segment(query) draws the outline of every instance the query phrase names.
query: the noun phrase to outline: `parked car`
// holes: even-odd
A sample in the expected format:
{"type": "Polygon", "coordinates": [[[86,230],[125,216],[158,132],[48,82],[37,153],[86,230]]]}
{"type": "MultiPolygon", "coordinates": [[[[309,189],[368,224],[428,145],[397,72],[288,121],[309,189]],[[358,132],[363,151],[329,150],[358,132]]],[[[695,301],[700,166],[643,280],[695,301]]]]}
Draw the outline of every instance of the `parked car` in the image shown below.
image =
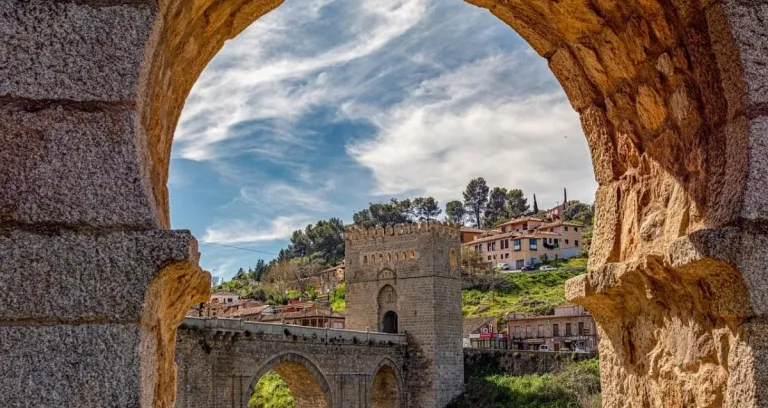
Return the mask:
{"type": "Polygon", "coordinates": [[[545,344],[541,344],[543,345],[540,345],[538,351],[550,351],[549,346],[545,344]]]}
{"type": "Polygon", "coordinates": [[[544,265],[538,270],[545,271],[555,270],[558,269],[554,267],[549,265],[544,265]]]}
{"type": "Polygon", "coordinates": [[[525,271],[534,271],[535,269],[536,268],[532,265],[527,265],[529,266],[525,266],[520,270],[525,271]]]}
{"type": "Polygon", "coordinates": [[[508,263],[498,263],[496,266],[497,269],[505,271],[512,270],[512,265],[508,263]]]}

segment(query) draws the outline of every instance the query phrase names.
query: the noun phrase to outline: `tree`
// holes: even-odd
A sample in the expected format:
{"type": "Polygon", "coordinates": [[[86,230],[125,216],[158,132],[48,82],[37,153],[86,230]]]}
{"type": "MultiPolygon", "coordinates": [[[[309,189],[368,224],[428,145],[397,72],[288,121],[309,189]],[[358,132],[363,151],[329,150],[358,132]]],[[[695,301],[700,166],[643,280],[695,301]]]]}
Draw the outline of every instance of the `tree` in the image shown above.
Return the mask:
{"type": "Polygon", "coordinates": [[[564,193],[563,206],[563,212],[568,206],[567,191],[565,187],[564,189],[564,193]]]}
{"type": "Polygon", "coordinates": [[[488,199],[489,188],[484,178],[480,177],[471,180],[468,184],[463,194],[465,206],[474,216],[475,226],[479,228],[482,227],[481,216],[488,199]]]}
{"type": "Polygon", "coordinates": [[[475,249],[467,246],[461,246],[461,259],[462,273],[466,275],[474,275],[478,273],[478,271],[482,273],[488,270],[487,264],[485,262],[482,253],[477,252],[475,249]]]}
{"type": "Polygon", "coordinates": [[[252,273],[252,277],[256,282],[260,281],[263,275],[266,271],[267,270],[267,266],[264,260],[259,258],[254,269],[252,273]]]}
{"type": "Polygon", "coordinates": [[[374,226],[386,226],[412,222],[414,207],[410,199],[406,199],[401,201],[393,197],[390,202],[380,203],[369,203],[369,207],[358,212],[353,215],[353,219],[357,225],[366,228],[374,226]]]}
{"type": "Polygon", "coordinates": [[[466,214],[466,210],[462,202],[457,200],[454,200],[447,203],[445,212],[448,219],[457,225],[463,225],[466,214]]]}
{"type": "Polygon", "coordinates": [[[527,203],[527,199],[524,196],[522,190],[518,189],[511,189],[507,194],[507,208],[508,214],[510,218],[518,218],[523,216],[529,211],[529,207],[527,203]]]}
{"type": "Polygon", "coordinates": [[[419,221],[429,221],[434,219],[442,213],[437,200],[430,196],[431,197],[419,197],[413,200],[412,205],[414,214],[419,221]]]}
{"type": "Polygon", "coordinates": [[[368,228],[372,227],[376,225],[376,221],[373,217],[369,209],[364,209],[360,211],[353,214],[353,220],[355,224],[359,226],[364,228],[368,228]]]}
{"type": "Polygon", "coordinates": [[[487,226],[491,227],[505,220],[508,216],[508,212],[506,207],[507,203],[507,190],[504,188],[494,187],[489,196],[488,202],[485,208],[484,219],[487,226]]]}
{"type": "Polygon", "coordinates": [[[534,214],[538,214],[539,212],[538,204],[537,203],[536,196],[534,193],[533,198],[533,210],[532,210],[534,214]]]}
{"type": "Polygon", "coordinates": [[[571,221],[580,223],[586,226],[592,225],[594,215],[592,206],[582,203],[577,200],[573,200],[569,206],[563,211],[562,217],[563,221],[571,221]]]}

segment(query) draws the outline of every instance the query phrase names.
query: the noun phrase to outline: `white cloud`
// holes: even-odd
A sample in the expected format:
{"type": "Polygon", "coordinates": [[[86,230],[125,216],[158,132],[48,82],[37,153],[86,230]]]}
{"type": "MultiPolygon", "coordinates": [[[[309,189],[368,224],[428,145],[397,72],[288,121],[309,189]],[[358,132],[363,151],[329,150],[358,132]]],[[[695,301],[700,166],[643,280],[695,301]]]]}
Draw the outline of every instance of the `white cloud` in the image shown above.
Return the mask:
{"type": "Polygon", "coordinates": [[[284,211],[294,209],[306,212],[324,212],[329,210],[333,206],[327,199],[333,187],[333,182],[329,182],[319,188],[296,187],[280,182],[270,184],[263,188],[249,187],[243,187],[240,192],[242,199],[256,210],[264,212],[284,211]]]}
{"type": "Polygon", "coordinates": [[[268,222],[246,222],[242,220],[230,220],[220,224],[216,224],[207,228],[203,241],[210,243],[233,244],[239,243],[272,241],[276,240],[289,239],[294,230],[302,229],[309,223],[315,221],[302,214],[301,215],[279,216],[268,222]]]}
{"type": "Polygon", "coordinates": [[[194,86],[183,110],[175,136],[175,152],[177,156],[193,160],[209,160],[235,153],[242,153],[242,146],[229,150],[221,143],[252,134],[251,129],[239,129],[260,120],[264,136],[250,151],[255,154],[278,155],[293,146],[304,146],[307,138],[293,130],[293,123],[312,107],[325,105],[344,96],[355,88],[329,85],[329,74],[325,71],[375,53],[394,39],[404,34],[425,15],[428,0],[399,0],[381,3],[377,0],[354,1],[348,0],[326,1],[311,1],[307,8],[287,5],[268,15],[241,34],[236,40],[227,43],[194,86]],[[302,32],[302,23],[317,19],[324,9],[334,3],[344,3],[353,19],[339,25],[341,41],[324,43],[309,32],[302,32]],[[306,49],[301,43],[315,41],[316,48],[306,49]]]}
{"type": "Polygon", "coordinates": [[[377,184],[372,193],[387,195],[420,194],[432,195],[442,201],[461,198],[461,192],[471,178],[482,176],[493,186],[520,188],[529,195],[536,193],[540,205],[553,205],[561,196],[563,187],[569,187],[573,197],[591,202],[595,187],[588,150],[577,115],[567,101],[562,91],[555,87],[539,93],[527,91],[521,81],[536,80],[535,76],[523,76],[517,80],[513,79],[524,65],[537,62],[518,53],[483,59],[437,78],[426,80],[401,103],[379,114],[373,114],[369,106],[345,105],[345,112],[352,117],[369,116],[379,129],[374,138],[350,143],[346,149],[359,163],[372,171],[377,184]]]}

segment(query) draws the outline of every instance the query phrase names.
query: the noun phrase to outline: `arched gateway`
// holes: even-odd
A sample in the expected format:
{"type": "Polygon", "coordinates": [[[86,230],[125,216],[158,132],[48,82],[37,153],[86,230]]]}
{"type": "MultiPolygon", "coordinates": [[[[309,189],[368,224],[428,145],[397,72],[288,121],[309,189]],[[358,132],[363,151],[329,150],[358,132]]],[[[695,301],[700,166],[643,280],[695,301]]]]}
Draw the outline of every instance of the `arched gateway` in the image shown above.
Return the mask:
{"type": "MultiPolygon", "coordinates": [[[[567,283],[568,299],[588,307],[598,323],[605,406],[702,407],[706,406],[757,407],[768,401],[767,285],[764,272],[768,251],[768,193],[766,88],[768,29],[765,2],[755,0],[473,0],[518,31],[549,64],[581,118],[590,147],[597,181],[596,222],[588,274],[567,283]]],[[[209,278],[199,270],[196,242],[187,231],[169,231],[167,183],[171,141],[186,95],[204,66],[229,38],[281,3],[276,0],[217,0],[45,1],[3,0],[0,16],[0,270],[4,282],[23,282],[5,288],[0,306],[0,360],[17,369],[0,371],[3,402],[10,406],[173,406],[174,397],[173,349],[176,328],[189,306],[207,299],[209,278]]]]}

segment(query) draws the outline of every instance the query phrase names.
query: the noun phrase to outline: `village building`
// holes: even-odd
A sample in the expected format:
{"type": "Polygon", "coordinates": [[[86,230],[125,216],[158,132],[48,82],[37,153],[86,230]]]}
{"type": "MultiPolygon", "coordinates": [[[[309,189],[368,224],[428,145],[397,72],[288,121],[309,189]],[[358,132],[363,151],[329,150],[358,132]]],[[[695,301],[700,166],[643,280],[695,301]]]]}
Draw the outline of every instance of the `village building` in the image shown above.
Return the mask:
{"type": "Polygon", "coordinates": [[[464,318],[462,327],[463,331],[463,346],[467,348],[500,349],[506,349],[508,345],[506,334],[499,333],[497,321],[496,317],[480,317],[478,318],[464,318]]]}
{"type": "Polygon", "coordinates": [[[226,303],[233,303],[239,301],[239,295],[231,292],[223,291],[218,291],[211,294],[211,302],[226,303]]]}
{"type": "Polygon", "coordinates": [[[510,340],[510,348],[522,350],[596,352],[599,341],[595,320],[583,306],[572,304],[565,304],[555,308],[553,315],[537,316],[529,316],[517,313],[507,313],[507,330],[510,340]]]}
{"type": "Polygon", "coordinates": [[[496,230],[491,230],[472,227],[460,227],[460,244],[471,242],[477,239],[498,234],[502,231],[496,230]]]}
{"type": "Polygon", "coordinates": [[[519,269],[549,260],[564,259],[576,256],[582,252],[582,241],[583,226],[575,223],[559,221],[551,222],[531,217],[526,217],[508,221],[498,226],[502,232],[498,234],[476,237],[471,241],[461,244],[473,249],[482,255],[483,261],[494,264],[503,263],[510,264],[511,269],[519,269]]]}
{"type": "Polygon", "coordinates": [[[345,317],[339,313],[333,311],[329,309],[324,309],[318,308],[315,304],[311,307],[303,308],[297,311],[286,312],[282,311],[279,313],[268,316],[264,316],[260,321],[266,323],[280,323],[292,325],[314,327],[324,327],[336,329],[345,329],[345,317]]]}

